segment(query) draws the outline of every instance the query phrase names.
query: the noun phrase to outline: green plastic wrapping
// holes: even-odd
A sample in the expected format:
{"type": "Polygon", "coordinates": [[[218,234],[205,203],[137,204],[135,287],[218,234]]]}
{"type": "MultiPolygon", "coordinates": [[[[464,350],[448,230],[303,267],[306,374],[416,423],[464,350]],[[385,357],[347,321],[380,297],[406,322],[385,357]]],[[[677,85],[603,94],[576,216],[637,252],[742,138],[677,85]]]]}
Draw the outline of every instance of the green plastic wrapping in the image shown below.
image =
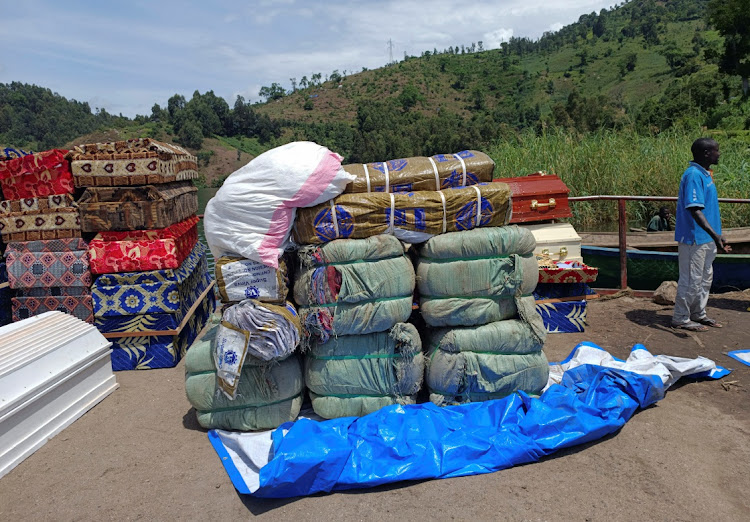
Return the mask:
{"type": "Polygon", "coordinates": [[[403,244],[393,236],[381,235],[361,240],[337,240],[322,246],[302,247],[298,252],[301,268],[294,283],[294,295],[304,332],[302,343],[304,350],[313,342],[325,342],[333,336],[363,334],[387,331],[397,323],[406,321],[411,316],[415,278],[413,266],[409,258],[405,256],[403,244]]]}
{"type": "Polygon", "coordinates": [[[395,404],[413,404],[422,385],[425,364],[420,337],[414,324],[398,323],[388,331],[363,335],[340,336],[322,344],[314,343],[305,355],[305,382],[309,390],[314,411],[323,418],[366,415],[384,406],[395,404]]]}
{"type": "MultiPolygon", "coordinates": [[[[432,402],[440,406],[501,398],[520,390],[532,395],[538,395],[547,383],[548,375],[548,362],[542,350],[544,339],[543,326],[531,324],[521,319],[512,319],[474,327],[429,329],[425,341],[428,348],[428,360],[426,380],[432,402]]],[[[532,321],[541,321],[538,315],[532,321]]]]}
{"type": "Polygon", "coordinates": [[[534,255],[535,241],[533,236],[528,230],[515,226],[483,228],[437,236],[416,248],[417,258],[416,274],[420,298],[420,311],[426,323],[431,326],[473,326],[513,318],[519,314],[519,302],[531,295],[538,281],[538,264],[534,255]]]}
{"type": "Polygon", "coordinates": [[[293,354],[285,359],[268,363],[250,356],[246,357],[241,372],[236,398],[232,401],[219,391],[213,355],[213,345],[217,329],[215,325],[203,338],[189,349],[185,358],[185,387],[188,400],[195,409],[199,424],[206,429],[222,429],[248,431],[273,429],[286,422],[295,420],[299,414],[304,397],[304,382],[301,362],[297,354],[293,354]]]}

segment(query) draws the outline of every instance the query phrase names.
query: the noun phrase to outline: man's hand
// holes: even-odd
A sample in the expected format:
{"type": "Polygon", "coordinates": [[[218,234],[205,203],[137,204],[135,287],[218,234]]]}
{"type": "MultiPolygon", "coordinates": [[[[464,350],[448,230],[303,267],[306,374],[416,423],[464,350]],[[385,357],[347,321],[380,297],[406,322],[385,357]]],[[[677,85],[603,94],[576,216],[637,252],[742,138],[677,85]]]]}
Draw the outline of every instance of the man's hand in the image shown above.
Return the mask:
{"type": "Polygon", "coordinates": [[[730,253],[732,250],[731,246],[727,243],[725,237],[721,236],[718,243],[717,244],[717,248],[718,246],[719,250],[725,253],[730,253]]]}

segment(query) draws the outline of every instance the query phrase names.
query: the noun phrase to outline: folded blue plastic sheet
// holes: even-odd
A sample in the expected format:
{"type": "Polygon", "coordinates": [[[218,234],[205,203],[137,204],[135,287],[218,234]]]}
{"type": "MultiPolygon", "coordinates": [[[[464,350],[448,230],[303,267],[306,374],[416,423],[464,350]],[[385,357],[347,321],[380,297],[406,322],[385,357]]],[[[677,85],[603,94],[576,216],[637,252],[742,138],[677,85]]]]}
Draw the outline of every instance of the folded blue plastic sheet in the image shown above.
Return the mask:
{"type": "Polygon", "coordinates": [[[746,365],[750,366],[750,350],[736,350],[727,353],[728,356],[746,365]]]}
{"type": "MultiPolygon", "coordinates": [[[[253,476],[254,457],[242,437],[259,439],[259,434],[239,434],[240,440],[227,432],[209,431],[209,437],[237,490],[242,493],[271,498],[293,497],[331,491],[370,487],[399,481],[457,477],[491,472],[534,461],[561,449],[599,439],[620,429],[639,408],[645,408],[662,398],[670,382],[653,373],[642,374],[590,364],[585,364],[565,370],[560,384],[553,384],[538,399],[521,392],[503,399],[441,408],[428,404],[387,407],[361,418],[349,417],[321,422],[305,419],[283,425],[271,434],[272,446],[267,458],[253,476]],[[230,451],[238,458],[236,466],[230,451]]],[[[729,373],[721,367],[708,372],[690,371],[694,376],[718,378],[729,373]]],[[[671,371],[674,379],[687,374],[671,371]]],[[[635,350],[650,355],[640,344],[635,350]]],[[[584,349],[598,347],[584,342],[584,349]]]]}

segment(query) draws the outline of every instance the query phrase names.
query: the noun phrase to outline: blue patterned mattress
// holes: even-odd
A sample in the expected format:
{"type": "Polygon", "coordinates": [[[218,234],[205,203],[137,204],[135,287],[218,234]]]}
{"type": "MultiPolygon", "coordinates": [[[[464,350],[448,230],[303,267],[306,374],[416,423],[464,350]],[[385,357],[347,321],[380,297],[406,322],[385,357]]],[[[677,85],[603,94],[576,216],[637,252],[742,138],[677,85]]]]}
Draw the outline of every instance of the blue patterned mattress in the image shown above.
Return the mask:
{"type": "MultiPolygon", "coordinates": [[[[202,264],[194,273],[199,275],[189,283],[193,285],[191,289],[186,285],[182,285],[178,310],[168,312],[134,314],[102,317],[95,316],[95,325],[102,333],[123,332],[136,332],[150,330],[172,330],[178,327],[191,307],[213,281],[206,265],[202,264]]],[[[96,298],[94,307],[96,311],[96,298]]],[[[213,296],[213,291],[208,293],[213,296]]]]}
{"type": "Polygon", "coordinates": [[[209,318],[215,309],[216,303],[213,292],[209,292],[202,301],[179,334],[172,336],[160,336],[126,337],[110,339],[113,343],[111,358],[113,371],[144,369],[168,368],[176,366],[195,340],[198,334],[206,324],[209,318]]]}
{"type": "Polygon", "coordinates": [[[208,271],[205,248],[199,241],[179,268],[119,274],[103,274],[96,278],[91,290],[94,303],[94,313],[97,318],[128,316],[144,314],[177,313],[190,307],[194,301],[194,290],[208,271]],[[191,302],[185,307],[186,300],[191,302]]]}
{"type": "Polygon", "coordinates": [[[543,322],[548,333],[570,333],[583,332],[586,324],[587,306],[587,300],[582,300],[578,301],[573,301],[554,303],[536,303],[536,311],[541,315],[543,322]]]}

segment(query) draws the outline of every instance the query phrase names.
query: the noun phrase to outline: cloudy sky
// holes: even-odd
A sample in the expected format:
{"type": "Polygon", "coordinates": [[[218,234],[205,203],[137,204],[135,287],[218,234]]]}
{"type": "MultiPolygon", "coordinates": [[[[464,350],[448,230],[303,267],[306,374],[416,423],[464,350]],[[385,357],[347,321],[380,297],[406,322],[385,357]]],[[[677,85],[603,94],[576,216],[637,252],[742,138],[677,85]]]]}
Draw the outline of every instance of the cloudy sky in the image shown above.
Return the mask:
{"type": "Polygon", "coordinates": [[[190,98],[196,89],[202,93],[211,90],[232,105],[238,94],[257,102],[259,87],[276,82],[290,90],[292,78],[310,77],[314,73],[328,74],[333,70],[353,72],[380,67],[389,61],[389,40],[395,60],[430,50],[482,41],[485,49],[492,49],[511,36],[537,38],[545,31],[552,31],[577,20],[580,15],[615,5],[615,1],[573,0],[487,0],[471,3],[455,0],[412,1],[406,0],[326,0],[189,1],[165,0],[93,1],[79,0],[0,0],[1,24],[0,35],[0,83],[21,82],[47,87],[66,98],[89,102],[92,108],[105,108],[108,112],[132,117],[138,114],[150,114],[154,102],[163,106],[175,92],[190,98]]]}

